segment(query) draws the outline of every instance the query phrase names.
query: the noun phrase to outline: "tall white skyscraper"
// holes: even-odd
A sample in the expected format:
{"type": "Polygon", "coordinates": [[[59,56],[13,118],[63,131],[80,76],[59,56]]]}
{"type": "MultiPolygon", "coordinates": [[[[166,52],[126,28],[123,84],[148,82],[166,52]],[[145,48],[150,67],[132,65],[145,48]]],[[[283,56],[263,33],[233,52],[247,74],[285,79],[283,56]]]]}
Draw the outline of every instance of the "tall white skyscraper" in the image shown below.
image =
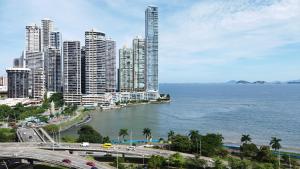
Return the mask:
{"type": "Polygon", "coordinates": [[[63,93],[64,99],[66,103],[79,105],[81,102],[81,55],[80,42],[78,41],[64,41],[63,44],[63,68],[64,80],[63,84],[64,88],[63,93]]]}
{"type": "Polygon", "coordinates": [[[29,87],[29,95],[35,98],[42,98],[44,97],[45,89],[45,82],[44,61],[44,55],[42,51],[42,35],[41,28],[36,25],[28,25],[30,26],[26,26],[26,41],[25,60],[25,64],[26,68],[29,68],[30,70],[28,78],[29,87]]]}
{"type": "Polygon", "coordinates": [[[116,74],[115,61],[116,57],[115,48],[115,42],[111,40],[107,40],[104,33],[95,31],[96,30],[92,30],[85,32],[85,90],[86,94],[102,94],[106,92],[112,92],[116,90],[116,74]]]}
{"type": "Polygon", "coordinates": [[[147,64],[146,71],[146,75],[147,73],[146,80],[146,87],[147,91],[157,91],[159,90],[158,81],[158,7],[150,6],[148,6],[145,12],[145,29],[146,49],[146,66],[147,64]]]}
{"type": "Polygon", "coordinates": [[[26,52],[40,52],[42,50],[42,46],[41,29],[36,25],[28,25],[30,26],[26,26],[26,52]]]}

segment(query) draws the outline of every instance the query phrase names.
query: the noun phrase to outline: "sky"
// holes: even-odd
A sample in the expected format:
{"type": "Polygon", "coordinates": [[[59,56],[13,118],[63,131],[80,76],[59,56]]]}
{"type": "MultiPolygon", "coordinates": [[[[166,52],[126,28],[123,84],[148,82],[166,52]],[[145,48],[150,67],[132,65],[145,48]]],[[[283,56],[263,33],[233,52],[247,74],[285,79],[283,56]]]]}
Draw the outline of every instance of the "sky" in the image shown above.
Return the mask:
{"type": "Polygon", "coordinates": [[[144,13],[147,6],[152,5],[158,6],[159,10],[159,83],[194,83],[225,82],[231,80],[245,80],[254,81],[258,80],[275,81],[283,81],[300,79],[300,0],[147,0],[143,1],[139,0],[22,0],[0,0],[0,75],[6,75],[5,68],[12,66],[12,59],[20,56],[25,47],[25,26],[34,23],[40,25],[40,19],[48,18],[54,21],[56,31],[61,31],[64,40],[80,40],[84,46],[84,32],[93,28],[103,32],[117,42],[117,50],[125,45],[130,47],[134,36],[144,36],[144,13]]]}

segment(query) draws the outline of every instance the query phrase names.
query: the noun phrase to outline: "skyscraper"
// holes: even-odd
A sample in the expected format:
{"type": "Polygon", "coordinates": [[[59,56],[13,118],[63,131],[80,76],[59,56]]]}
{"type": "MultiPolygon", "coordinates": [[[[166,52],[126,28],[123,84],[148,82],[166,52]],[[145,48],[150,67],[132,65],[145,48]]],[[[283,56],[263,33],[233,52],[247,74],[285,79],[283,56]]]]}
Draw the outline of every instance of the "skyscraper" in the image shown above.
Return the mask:
{"type": "Polygon", "coordinates": [[[59,32],[50,32],[50,47],[58,49],[62,48],[61,47],[61,43],[60,45],[61,41],[61,33],[59,32]]]}
{"type": "Polygon", "coordinates": [[[131,48],[128,48],[124,46],[123,48],[119,50],[119,86],[120,84],[119,88],[120,92],[132,92],[133,90],[134,85],[133,80],[134,80],[133,73],[133,67],[134,69],[133,60],[133,53],[131,48]]]}
{"type": "Polygon", "coordinates": [[[47,58],[47,59],[44,64],[45,68],[46,82],[47,91],[57,92],[61,92],[62,86],[62,80],[61,53],[60,49],[58,48],[48,47],[50,48],[45,49],[45,58],[47,58]]]}
{"type": "Polygon", "coordinates": [[[29,97],[28,92],[28,80],[30,69],[24,68],[9,68],[11,69],[6,69],[8,80],[8,97],[11,98],[25,98],[29,97]]]}
{"type": "Polygon", "coordinates": [[[146,83],[146,61],[145,44],[145,40],[142,38],[138,38],[138,37],[134,39],[133,40],[133,65],[134,63],[133,70],[133,85],[134,91],[139,92],[145,91],[146,83]]]}
{"type": "Polygon", "coordinates": [[[28,25],[30,26],[26,26],[26,52],[40,52],[42,49],[42,44],[41,39],[42,41],[41,34],[41,28],[36,25],[28,25]]]}
{"type": "Polygon", "coordinates": [[[85,66],[85,89],[86,94],[102,94],[106,92],[111,92],[116,90],[116,84],[111,84],[116,82],[115,77],[116,79],[115,58],[116,58],[115,53],[115,42],[111,40],[107,40],[104,33],[95,31],[93,29],[90,31],[85,31],[85,66]]]}
{"type": "Polygon", "coordinates": [[[116,42],[110,39],[107,39],[106,42],[106,69],[105,67],[106,75],[106,92],[116,92],[116,56],[116,42]]]}
{"type": "Polygon", "coordinates": [[[158,7],[150,6],[148,6],[145,12],[145,29],[146,49],[146,66],[147,64],[146,71],[146,87],[147,91],[157,91],[159,90],[158,81],[158,7]]]}
{"type": "Polygon", "coordinates": [[[85,55],[86,51],[85,53],[85,47],[84,45],[81,49],[81,90],[82,94],[86,94],[85,87],[85,68],[86,64],[84,63],[86,63],[86,59],[85,55]]]}
{"type": "Polygon", "coordinates": [[[45,82],[44,61],[44,54],[42,51],[42,33],[40,28],[36,25],[29,25],[31,26],[26,26],[26,45],[25,56],[26,68],[29,68],[30,70],[28,79],[29,83],[29,95],[35,98],[43,98],[45,91],[45,82]]]}
{"type": "Polygon", "coordinates": [[[64,87],[63,96],[66,103],[79,105],[81,102],[81,57],[80,42],[78,41],[64,41],[63,44],[63,66],[64,72],[63,70],[64,77],[64,81],[63,85],[64,87]]]}
{"type": "Polygon", "coordinates": [[[42,25],[42,42],[43,48],[46,48],[50,47],[50,35],[53,30],[53,21],[52,21],[49,19],[44,19],[41,21],[42,25]]]}

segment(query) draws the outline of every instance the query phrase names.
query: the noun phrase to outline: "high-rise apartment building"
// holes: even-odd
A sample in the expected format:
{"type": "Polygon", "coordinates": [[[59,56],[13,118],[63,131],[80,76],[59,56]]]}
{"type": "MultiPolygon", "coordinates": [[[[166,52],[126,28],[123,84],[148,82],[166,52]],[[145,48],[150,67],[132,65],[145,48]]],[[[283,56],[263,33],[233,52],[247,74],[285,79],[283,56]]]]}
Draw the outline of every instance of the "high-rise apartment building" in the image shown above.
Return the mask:
{"type": "Polygon", "coordinates": [[[116,42],[112,40],[108,39],[106,41],[106,66],[105,70],[106,72],[106,92],[116,92],[116,56],[116,42]]]}
{"type": "Polygon", "coordinates": [[[142,92],[145,91],[146,87],[146,61],[145,44],[145,40],[142,38],[137,38],[133,39],[133,45],[132,43],[133,49],[133,84],[134,91],[138,92],[142,92]]]}
{"type": "Polygon", "coordinates": [[[21,55],[19,58],[15,58],[13,61],[13,67],[16,68],[23,68],[24,66],[24,57],[25,53],[23,51],[21,55]]]}
{"type": "Polygon", "coordinates": [[[63,93],[64,99],[66,103],[79,105],[81,102],[81,55],[80,42],[78,41],[64,41],[63,44],[63,63],[64,85],[63,83],[64,88],[63,93]]]}
{"type": "Polygon", "coordinates": [[[119,86],[120,84],[119,88],[120,92],[132,92],[134,87],[134,83],[133,70],[134,66],[133,59],[133,53],[131,48],[128,48],[124,46],[123,48],[119,50],[119,82],[120,80],[119,86]]]}
{"type": "Polygon", "coordinates": [[[6,69],[8,80],[8,98],[25,98],[29,97],[28,92],[28,80],[30,69],[24,68],[9,68],[11,69],[6,69]]]}
{"type": "Polygon", "coordinates": [[[62,90],[62,69],[61,64],[62,66],[61,59],[61,52],[59,48],[54,48],[50,47],[44,50],[45,54],[45,58],[44,69],[45,67],[46,85],[47,91],[57,92],[61,92],[62,90]]]}
{"type": "Polygon", "coordinates": [[[29,95],[35,98],[39,98],[41,99],[43,98],[46,91],[45,84],[45,80],[44,59],[44,54],[42,48],[43,50],[42,33],[41,28],[36,25],[29,25],[31,26],[26,26],[26,43],[25,58],[25,62],[26,68],[29,68],[30,70],[28,79],[29,83],[29,95]]]}
{"type": "Polygon", "coordinates": [[[61,43],[60,45],[61,41],[61,33],[59,32],[50,32],[50,47],[53,48],[60,49],[61,47],[61,43]]]}
{"type": "Polygon", "coordinates": [[[44,62],[44,53],[42,52],[26,52],[26,68],[28,68],[32,71],[30,71],[28,81],[29,79],[29,95],[35,98],[38,98],[42,99],[44,96],[46,90],[45,87],[45,81],[44,62]]]}
{"type": "Polygon", "coordinates": [[[116,90],[116,78],[115,57],[116,59],[115,52],[115,42],[111,40],[107,40],[104,33],[92,30],[85,32],[85,90],[86,94],[102,94],[106,92],[111,92],[116,90]]]}
{"type": "Polygon", "coordinates": [[[147,91],[157,91],[159,90],[158,81],[158,7],[150,6],[148,6],[145,12],[145,30],[146,50],[146,66],[147,64],[146,71],[146,87],[147,91]]]}
{"type": "Polygon", "coordinates": [[[82,94],[86,94],[85,87],[85,74],[86,76],[85,71],[86,61],[85,52],[86,54],[85,50],[85,46],[84,45],[81,49],[81,90],[82,94]]]}
{"type": "Polygon", "coordinates": [[[50,35],[53,30],[53,21],[49,19],[44,19],[41,21],[42,25],[42,42],[43,48],[47,48],[50,47],[50,35]]]}
{"type": "Polygon", "coordinates": [[[41,32],[41,28],[36,25],[28,25],[30,26],[26,26],[26,52],[40,52],[42,49],[42,44],[41,39],[42,41],[41,32]]]}

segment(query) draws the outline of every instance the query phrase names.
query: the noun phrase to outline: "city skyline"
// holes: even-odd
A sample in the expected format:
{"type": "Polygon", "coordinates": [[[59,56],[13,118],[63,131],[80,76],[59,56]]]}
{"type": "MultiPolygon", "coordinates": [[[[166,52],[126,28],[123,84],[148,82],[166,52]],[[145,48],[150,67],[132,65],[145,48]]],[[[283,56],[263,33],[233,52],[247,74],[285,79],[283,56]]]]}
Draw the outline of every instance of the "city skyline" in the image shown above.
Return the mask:
{"type": "Polygon", "coordinates": [[[6,1],[0,1],[0,24],[4,29],[0,34],[1,38],[0,43],[1,57],[3,61],[0,66],[0,75],[6,75],[5,68],[11,67],[14,58],[20,57],[24,46],[24,27],[32,22],[39,24],[41,19],[48,18],[56,22],[54,31],[58,30],[63,33],[63,40],[80,40],[83,44],[84,32],[93,27],[110,35],[116,42],[118,51],[125,43],[129,46],[133,37],[144,34],[144,8],[152,3],[159,7],[160,15],[159,52],[159,79],[160,83],[171,82],[220,82],[243,79],[252,81],[259,80],[287,80],[300,79],[300,60],[299,55],[300,47],[300,2],[296,0],[278,1],[272,0],[260,2],[240,1],[229,2],[221,1],[180,1],[167,2],[149,1],[145,2],[131,1],[83,1],[77,0],[71,4],[66,1],[46,1],[40,2],[31,0],[26,2],[6,1]],[[124,6],[128,6],[132,7],[126,10],[124,6]],[[42,6],[48,7],[42,10],[42,6]],[[71,12],[79,10],[83,12],[71,12]],[[68,11],[64,10],[67,6],[68,11]]]}

